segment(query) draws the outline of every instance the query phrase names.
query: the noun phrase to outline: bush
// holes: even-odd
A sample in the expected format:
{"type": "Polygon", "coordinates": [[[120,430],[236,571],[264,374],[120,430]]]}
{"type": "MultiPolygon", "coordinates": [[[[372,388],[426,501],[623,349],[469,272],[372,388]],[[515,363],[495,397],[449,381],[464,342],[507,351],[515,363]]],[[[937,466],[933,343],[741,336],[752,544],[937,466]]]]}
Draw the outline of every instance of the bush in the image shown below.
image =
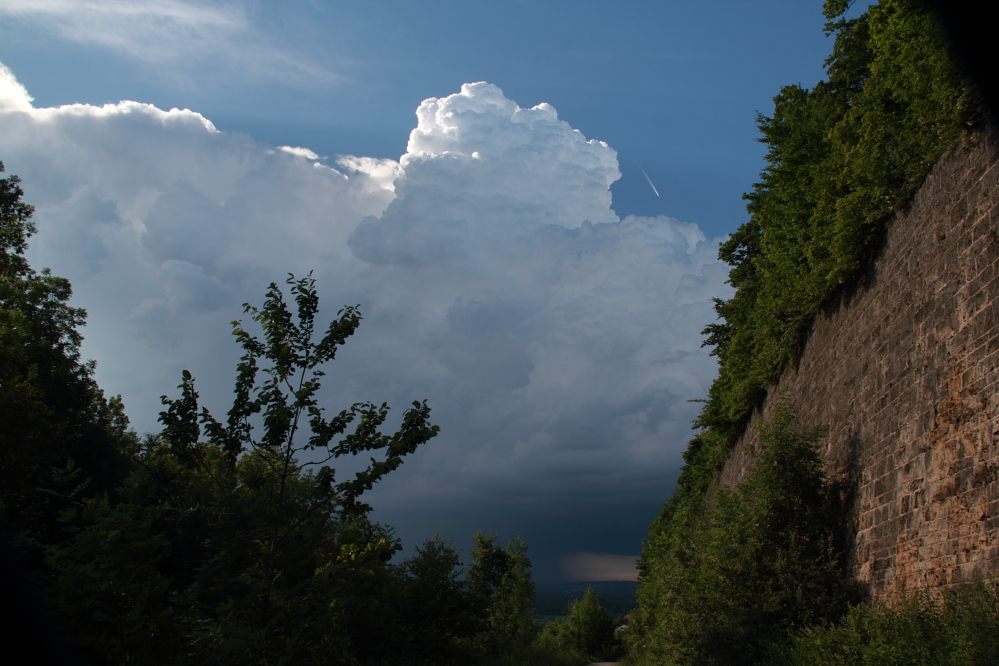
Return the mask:
{"type": "Polygon", "coordinates": [[[982,666],[999,663],[999,584],[978,582],[949,595],[943,601],[924,593],[907,597],[895,606],[856,606],[839,624],[811,627],[798,633],[791,644],[775,658],[775,663],[784,666],[982,666]]]}
{"type": "Polygon", "coordinates": [[[592,588],[587,588],[584,597],[570,602],[566,610],[567,617],[549,623],[540,633],[535,643],[539,650],[555,655],[559,655],[569,663],[581,664],[612,659],[620,654],[620,643],[616,640],[614,622],[604,607],[602,598],[594,593],[592,588]]]}
{"type": "Polygon", "coordinates": [[[837,501],[840,491],[825,478],[822,459],[815,446],[822,435],[821,429],[805,430],[798,424],[788,401],[777,404],[772,419],[759,427],[763,449],[745,480],[732,491],[720,489],[705,496],[699,504],[689,500],[674,507],[674,513],[651,537],[643,552],[637,610],[627,638],[635,652],[662,663],[735,666],[754,663],[795,628],[838,619],[858,596],[842,574],[834,542],[838,521],[837,501]]]}

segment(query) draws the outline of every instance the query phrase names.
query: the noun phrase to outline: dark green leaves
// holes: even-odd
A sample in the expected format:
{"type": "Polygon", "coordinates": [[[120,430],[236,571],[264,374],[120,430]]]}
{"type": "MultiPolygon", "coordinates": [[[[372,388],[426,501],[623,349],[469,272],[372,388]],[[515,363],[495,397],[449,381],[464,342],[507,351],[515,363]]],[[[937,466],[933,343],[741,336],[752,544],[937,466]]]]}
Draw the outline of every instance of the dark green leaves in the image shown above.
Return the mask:
{"type": "MultiPolygon", "coordinates": [[[[20,186],[20,180],[15,174],[6,178],[0,179],[0,263],[0,270],[6,277],[15,278],[28,274],[31,269],[23,256],[28,246],[27,239],[36,232],[36,227],[30,220],[35,208],[22,201],[23,191],[20,186]]],[[[0,161],[0,174],[5,170],[0,161]]]]}
{"type": "Polygon", "coordinates": [[[720,489],[678,497],[650,530],[650,541],[643,550],[639,606],[630,640],[636,651],[660,663],[733,666],[763,663],[772,648],[784,643],[793,629],[839,618],[855,596],[839,565],[839,555],[833,547],[838,521],[838,488],[827,481],[816,445],[823,432],[801,428],[787,403],[776,407],[772,420],[759,427],[763,448],[743,483],[732,489],[720,489]]]}
{"type": "Polygon", "coordinates": [[[250,327],[234,321],[234,334],[244,353],[237,367],[233,404],[223,423],[200,405],[193,375],[184,370],[177,399],[162,397],[162,433],[147,435],[141,446],[129,428],[120,398],[106,399],[92,380],[93,364],[79,361],[83,310],[69,307],[69,281],[32,270],[23,256],[33,225],[16,176],[0,181],[0,510],[16,532],[28,566],[73,643],[73,654],[89,662],[115,664],[466,664],[507,654],[509,645],[528,646],[531,582],[523,543],[515,540],[505,551],[497,589],[485,600],[462,581],[457,548],[435,539],[402,565],[390,562],[401,546],[390,530],[368,520],[363,494],[438,433],[426,402],[412,402],[396,432],[382,432],[389,415],[388,405],[361,401],[328,416],[318,399],[324,363],[330,362],[361,322],[357,306],[344,308],[324,331],[317,325],[319,301],[312,277],[288,280],[292,302],[272,283],[260,310],[246,305],[250,327]],[[376,455],[362,472],[338,482],[329,460],[364,454],[376,455]]]}
{"type": "Polygon", "coordinates": [[[529,646],[534,634],[531,605],[534,599],[534,584],[531,580],[531,564],[526,554],[527,544],[520,538],[511,539],[505,548],[500,544],[495,543],[496,535],[476,533],[472,553],[472,564],[466,580],[470,592],[485,613],[487,627],[482,637],[488,645],[490,651],[498,654],[513,648],[529,646]]]}
{"type": "Polygon", "coordinates": [[[181,461],[191,463],[191,448],[197,445],[201,430],[198,424],[198,395],[194,389],[194,377],[185,369],[182,374],[182,382],[178,387],[182,392],[182,396],[178,400],[170,401],[165,395],[161,397],[161,402],[168,407],[167,412],[161,412],[159,419],[164,426],[162,437],[181,461]]]}
{"type": "Polygon", "coordinates": [[[602,598],[594,593],[592,588],[587,588],[583,598],[571,601],[566,610],[566,618],[554,621],[545,626],[535,643],[538,648],[553,654],[565,657],[571,655],[575,657],[578,664],[609,661],[619,656],[620,644],[615,635],[615,625],[604,607],[602,598]]]}
{"type": "Polygon", "coordinates": [[[999,656],[999,585],[979,581],[966,584],[937,598],[929,594],[912,595],[891,606],[856,606],[838,623],[810,627],[799,632],[773,663],[783,666],[824,666],[871,665],[984,666],[996,663],[999,656]]]}
{"type": "Polygon", "coordinates": [[[40,543],[56,537],[60,529],[53,524],[61,503],[54,498],[66,489],[52,482],[52,470],[65,468],[70,457],[84,479],[91,478],[90,492],[112,491],[128,470],[130,453],[136,443],[134,433],[130,434],[120,399],[107,400],[92,377],[95,364],[81,360],[79,346],[83,339],[78,329],[84,325],[87,312],[67,304],[73,292],[68,280],[52,275],[47,268],[37,273],[23,256],[36,226],[30,221],[34,208],[22,201],[23,191],[16,175],[0,179],[0,510],[28,542],[40,543]]]}
{"type": "Polygon", "coordinates": [[[829,21],[837,18],[847,11],[854,1],[855,0],[826,0],[823,7],[823,14],[829,21]]]}
{"type": "MultiPolygon", "coordinates": [[[[911,198],[934,163],[962,132],[979,118],[973,91],[949,59],[944,37],[921,2],[915,0],[885,0],[857,18],[830,23],[828,29],[837,36],[827,66],[827,78],[809,91],[797,85],[785,86],[775,98],[772,116],[758,116],[761,140],[769,149],[760,181],[746,197],[751,218],[720,247],[719,257],[732,266],[728,281],[737,289],[732,299],[715,302],[721,322],[707,326],[704,332],[720,364],[719,376],[712,387],[709,402],[695,425],[712,429],[722,442],[732,443],[753,408],[786,368],[795,364],[814,316],[837,292],[858,279],[859,271],[871,262],[888,219],[911,198]]],[[[825,3],[826,16],[831,20],[841,16],[852,3],[836,0],[825,3]]]]}
{"type": "MultiPolygon", "coordinates": [[[[192,375],[184,370],[180,399],[161,399],[168,409],[160,414],[164,440],[181,461],[198,464],[228,499],[231,512],[238,517],[245,510],[236,499],[239,493],[238,468],[258,470],[252,477],[253,488],[269,488],[268,528],[258,535],[246,530],[244,542],[261,544],[262,548],[251,547],[247,554],[256,560],[263,579],[264,615],[269,614],[271,588],[279,575],[280,545],[314,514],[336,520],[356,520],[372,509],[358,498],[440,430],[429,423],[430,407],[417,401],[404,415],[401,428],[391,436],[380,432],[389,412],[388,404],[356,403],[327,420],[317,398],[323,374],[319,366],[334,359],[338,348],[355,332],[362,318],[357,306],[342,308],[321,339],[315,340],[319,301],[312,275],[287,280],[295,305],[292,310],[278,285],[270,284],[263,307],[243,306],[262,331],[262,339],[249,332],[240,321],[233,322],[233,332],[244,352],[237,368],[234,402],[225,425],[214,418],[206,408],[199,409],[192,375]],[[371,459],[370,465],[350,479],[337,483],[334,469],[323,464],[333,459],[373,451],[385,451],[384,460],[371,459]],[[292,490],[304,482],[313,484],[313,492],[306,502],[292,501],[292,490]],[[229,471],[225,473],[209,463],[221,457],[228,461],[229,471]],[[302,466],[318,466],[317,474],[303,476],[302,466]],[[203,425],[208,442],[197,441],[203,425]],[[240,456],[251,457],[244,465],[240,456]],[[310,432],[299,433],[306,425],[310,432]]],[[[251,521],[247,518],[236,521],[247,526],[251,521]]]]}
{"type": "Polygon", "coordinates": [[[936,160],[980,117],[973,91],[949,58],[943,35],[919,0],[884,0],[856,19],[842,19],[851,2],[832,0],[825,3],[826,31],[837,36],[827,66],[827,78],[809,91],[797,85],[784,87],[774,99],[773,115],[757,117],[762,142],[769,148],[760,181],[746,197],[751,218],[720,247],[719,257],[732,266],[728,279],[736,291],[731,299],[714,301],[720,320],[702,331],[719,362],[719,373],[695,426],[702,429],[689,446],[675,492],[651,527],[643,550],[638,631],[632,634],[638,652],[663,660],[743,663],[759,640],[784,622],[812,622],[812,614],[777,614],[775,607],[794,608],[791,598],[816,598],[825,569],[801,569],[802,557],[828,568],[833,561],[813,548],[823,541],[810,531],[823,487],[814,480],[814,462],[799,460],[794,465],[813,475],[781,476],[784,470],[758,471],[754,482],[733,495],[712,495],[715,480],[752,413],[785,370],[796,363],[813,318],[837,293],[855,283],[878,251],[881,236],[891,215],[909,201],[936,160]],[[760,557],[763,542],[779,555],[760,557]]]}

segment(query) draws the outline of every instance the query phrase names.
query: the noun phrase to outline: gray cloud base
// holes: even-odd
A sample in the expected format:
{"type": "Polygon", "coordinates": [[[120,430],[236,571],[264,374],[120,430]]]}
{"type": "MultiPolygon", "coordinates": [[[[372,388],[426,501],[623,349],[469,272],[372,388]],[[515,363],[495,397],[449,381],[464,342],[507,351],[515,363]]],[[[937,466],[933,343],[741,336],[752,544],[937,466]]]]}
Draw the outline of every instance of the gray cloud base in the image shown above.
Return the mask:
{"type": "Polygon", "coordinates": [[[77,304],[90,311],[84,353],[98,360],[98,379],[107,392],[123,394],[129,414],[140,430],[155,429],[159,394],[172,393],[183,367],[195,373],[205,404],[218,413],[226,411],[237,355],[227,323],[241,316],[241,302],[260,303],[267,283],[315,269],[328,318],[342,305],[359,303],[366,319],[328,375],[323,397],[333,410],[359,400],[388,401],[399,413],[411,400],[428,398],[443,434],[372,493],[377,518],[394,525],[410,544],[438,532],[465,541],[469,526],[536,535],[531,545],[543,577],[554,577],[563,554],[576,551],[635,554],[638,543],[608,543],[623,536],[613,522],[644,525],[668,491],[697,408],[687,400],[704,396],[716,366],[701,346],[700,330],[713,319],[710,297],[728,295],[725,266],[716,259],[718,240],[707,240],[696,226],[663,216],[618,218],[611,208],[610,186],[620,175],[614,149],[569,127],[548,104],[523,110],[488,83],[466,84],[458,94],[421,103],[407,152],[398,162],[347,156],[328,167],[305,149],[275,149],[243,135],[222,133],[197,113],[133,103],[36,109],[6,68],[0,70],[0,159],[22,178],[40,230],[30,260],[72,280],[77,304]],[[556,540],[571,527],[591,539],[556,540]]]}

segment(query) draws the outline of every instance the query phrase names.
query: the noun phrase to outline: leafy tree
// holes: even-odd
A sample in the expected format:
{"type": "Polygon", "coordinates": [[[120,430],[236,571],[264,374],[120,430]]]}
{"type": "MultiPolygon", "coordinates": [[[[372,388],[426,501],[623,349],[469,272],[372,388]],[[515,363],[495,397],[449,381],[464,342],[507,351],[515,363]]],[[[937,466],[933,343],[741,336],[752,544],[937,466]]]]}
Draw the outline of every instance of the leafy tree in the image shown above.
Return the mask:
{"type": "Polygon", "coordinates": [[[473,663],[477,656],[476,635],[484,628],[480,609],[461,576],[464,572],[458,549],[451,543],[443,541],[438,536],[422,544],[413,557],[406,559],[399,568],[402,580],[402,595],[397,604],[400,611],[400,630],[406,633],[406,652],[413,662],[440,665],[473,663]]]}
{"type": "Polygon", "coordinates": [[[31,219],[34,208],[22,200],[24,194],[17,176],[0,179],[0,424],[0,510],[31,551],[37,565],[38,545],[60,539],[63,531],[54,519],[65,506],[59,495],[87,484],[89,494],[99,494],[118,485],[127,473],[130,454],[136,446],[136,438],[129,430],[120,397],[107,400],[93,379],[94,363],[82,361],[79,349],[82,337],[78,329],[85,323],[86,311],[67,305],[73,291],[68,280],[52,275],[49,270],[34,271],[24,255],[36,228],[31,219]],[[70,471],[52,476],[52,470],[66,470],[70,471]]]}
{"type": "Polygon", "coordinates": [[[563,658],[570,657],[578,664],[587,664],[592,662],[609,660],[619,655],[620,645],[616,639],[614,622],[604,606],[602,597],[595,594],[591,588],[587,588],[583,598],[571,601],[568,606],[565,619],[556,620],[546,625],[536,640],[536,645],[542,650],[563,658]]]}
{"type": "Polygon", "coordinates": [[[79,351],[86,311],[68,305],[72,292],[68,279],[53,276],[47,268],[37,273],[25,257],[30,237],[36,232],[32,206],[23,201],[24,193],[17,175],[0,179],[0,523],[5,559],[5,576],[16,577],[22,599],[13,594],[7,604],[18,609],[21,634],[17,636],[21,649],[39,658],[62,640],[61,618],[46,616],[44,592],[51,592],[53,574],[44,567],[46,549],[69,538],[75,529],[72,506],[84,499],[100,497],[117,487],[129,471],[138,440],[128,428],[120,397],[107,400],[93,379],[94,362],[83,362],[79,351]],[[32,646],[31,629],[45,644],[32,646]]]}
{"type": "MultiPolygon", "coordinates": [[[[63,498],[68,507],[60,518],[72,524],[73,536],[47,549],[47,564],[53,578],[52,595],[79,644],[109,663],[331,663],[387,663],[404,652],[415,632],[405,631],[406,576],[389,562],[400,546],[390,531],[369,521],[361,495],[437,432],[425,403],[414,403],[395,434],[380,433],[389,407],[360,402],[328,419],[316,398],[324,362],[328,362],[361,321],[356,308],[344,308],[321,337],[314,335],[318,303],[313,278],[289,279],[297,308],[294,314],[273,283],[263,308],[245,307],[264,332],[260,340],[237,321],[233,329],[245,352],[237,369],[236,398],[224,424],[200,407],[192,375],[184,371],[178,399],[163,398],[163,433],[147,438],[122,486],[110,495],[63,498]],[[370,451],[386,454],[350,479],[338,481],[326,461],[370,451]],[[303,465],[300,456],[317,462],[303,465]]],[[[418,576],[425,588],[446,583],[418,576]]]]}
{"type": "Polygon", "coordinates": [[[46,573],[51,582],[48,590],[59,616],[66,621],[78,649],[96,663],[159,663],[177,655],[182,625],[168,595],[170,588],[171,528],[183,523],[183,508],[159,501],[149,495],[157,493],[154,475],[181,471],[163,469],[171,463],[161,459],[134,472],[116,494],[118,501],[113,502],[107,494],[87,497],[71,496],[59,520],[75,535],[65,541],[46,546],[46,573]]]}
{"type": "Polygon", "coordinates": [[[485,616],[485,627],[480,637],[487,649],[495,654],[525,648],[533,640],[535,632],[531,607],[534,597],[534,584],[531,578],[531,564],[526,554],[527,547],[523,539],[515,538],[509,541],[506,548],[495,543],[496,535],[478,532],[474,537],[474,547],[471,553],[472,564],[467,577],[467,582],[470,592],[485,616]]]}
{"type": "Polygon", "coordinates": [[[204,407],[199,416],[193,377],[185,371],[181,385],[182,397],[176,400],[162,399],[168,410],[161,413],[165,440],[180,459],[194,461],[206,469],[197,439],[204,424],[209,443],[229,459],[233,470],[240,455],[247,451],[260,465],[261,480],[273,482],[271,514],[260,560],[265,590],[269,590],[275,580],[278,547],[310,513],[324,509],[352,516],[365,513],[372,508],[358,500],[363,492],[402,463],[402,458],[439,433],[439,428],[428,423],[429,407],[418,402],[404,414],[402,428],[390,437],[378,431],[388,415],[387,404],[357,403],[328,420],[316,399],[323,373],[318,367],[335,358],[336,351],[356,329],[362,319],[356,307],[343,308],[318,343],[314,340],[318,300],[312,275],[303,279],[288,278],[297,306],[297,323],[276,284],[270,284],[263,310],[247,304],[244,309],[263,329],[264,341],[248,333],[241,322],[233,322],[234,333],[245,352],[238,366],[234,403],[223,426],[204,407]],[[317,455],[322,458],[313,465],[323,465],[314,479],[320,494],[304,507],[292,507],[288,496],[289,483],[297,476],[299,454],[317,455]],[[376,461],[349,481],[335,483],[335,470],[322,464],[332,459],[385,448],[386,460],[376,461]],[[255,437],[254,415],[262,414],[263,434],[255,437]],[[354,432],[333,443],[356,418],[357,422],[354,432]],[[307,439],[298,432],[307,419],[310,431],[307,439]],[[258,387],[257,374],[262,370],[267,379],[258,387]]]}
{"type": "Polygon", "coordinates": [[[652,659],[669,663],[734,665],[755,663],[784,641],[793,629],[839,618],[858,597],[842,571],[835,543],[839,521],[839,488],[826,480],[822,459],[815,446],[823,430],[805,430],[798,423],[788,402],[776,406],[772,419],[759,427],[763,448],[744,482],[731,491],[719,490],[703,500],[698,513],[690,505],[677,508],[687,518],[674,529],[658,532],[644,550],[638,610],[628,633],[634,648],[652,659]]]}
{"type": "Polygon", "coordinates": [[[263,334],[256,337],[239,321],[233,330],[244,352],[237,369],[235,399],[224,423],[200,406],[193,376],[185,370],[177,399],[163,398],[162,432],[140,441],[127,427],[120,399],[105,400],[92,377],[94,364],[81,362],[79,348],[85,312],[69,306],[69,281],[32,270],[23,256],[34,228],[16,176],[0,180],[0,354],[0,506],[27,548],[33,572],[74,642],[76,654],[99,664],[150,664],[320,663],[325,664],[460,664],[496,659],[518,664],[533,635],[530,612],[532,585],[524,541],[514,540],[504,549],[481,537],[470,576],[464,581],[456,547],[435,538],[400,565],[390,562],[401,547],[391,530],[371,522],[362,495],[436,433],[426,403],[413,403],[395,434],[381,434],[389,407],[361,402],[330,416],[317,401],[323,366],[355,331],[362,317],[355,306],[344,308],[321,336],[316,329],[318,301],[313,278],[289,279],[293,304],[272,283],[262,308],[245,307],[263,334]],[[327,463],[340,456],[384,453],[351,479],[339,480],[327,463]]]}

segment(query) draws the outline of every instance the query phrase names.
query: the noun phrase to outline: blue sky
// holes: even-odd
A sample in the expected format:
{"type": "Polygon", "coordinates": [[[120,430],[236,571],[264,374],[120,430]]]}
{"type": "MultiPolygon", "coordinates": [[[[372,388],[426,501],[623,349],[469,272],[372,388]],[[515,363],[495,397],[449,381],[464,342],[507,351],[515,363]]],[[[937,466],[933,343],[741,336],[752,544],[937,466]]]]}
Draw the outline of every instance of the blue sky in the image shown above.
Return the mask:
{"type": "Polygon", "coordinates": [[[831,45],[822,32],[821,2],[784,2],[249,2],[5,0],[0,9],[0,161],[23,178],[28,200],[38,206],[32,260],[72,279],[78,304],[91,312],[84,352],[98,361],[98,380],[108,393],[121,393],[137,429],[154,430],[159,396],[175,387],[183,366],[195,373],[208,406],[224,413],[236,353],[227,329],[243,301],[259,302],[267,282],[314,268],[330,310],[360,301],[366,321],[332,373],[326,394],[333,408],[359,399],[386,400],[400,411],[413,398],[428,398],[443,435],[374,493],[375,518],[394,526],[409,547],[437,532],[464,545],[477,529],[526,537],[540,581],[583,575],[573,564],[593,555],[632,556],[677,475],[691,420],[715,372],[697,333],[711,318],[710,297],[726,295],[725,267],[716,261],[717,241],[747,219],[742,198],[763,166],[754,122],[783,84],[817,82],[831,45]]]}

